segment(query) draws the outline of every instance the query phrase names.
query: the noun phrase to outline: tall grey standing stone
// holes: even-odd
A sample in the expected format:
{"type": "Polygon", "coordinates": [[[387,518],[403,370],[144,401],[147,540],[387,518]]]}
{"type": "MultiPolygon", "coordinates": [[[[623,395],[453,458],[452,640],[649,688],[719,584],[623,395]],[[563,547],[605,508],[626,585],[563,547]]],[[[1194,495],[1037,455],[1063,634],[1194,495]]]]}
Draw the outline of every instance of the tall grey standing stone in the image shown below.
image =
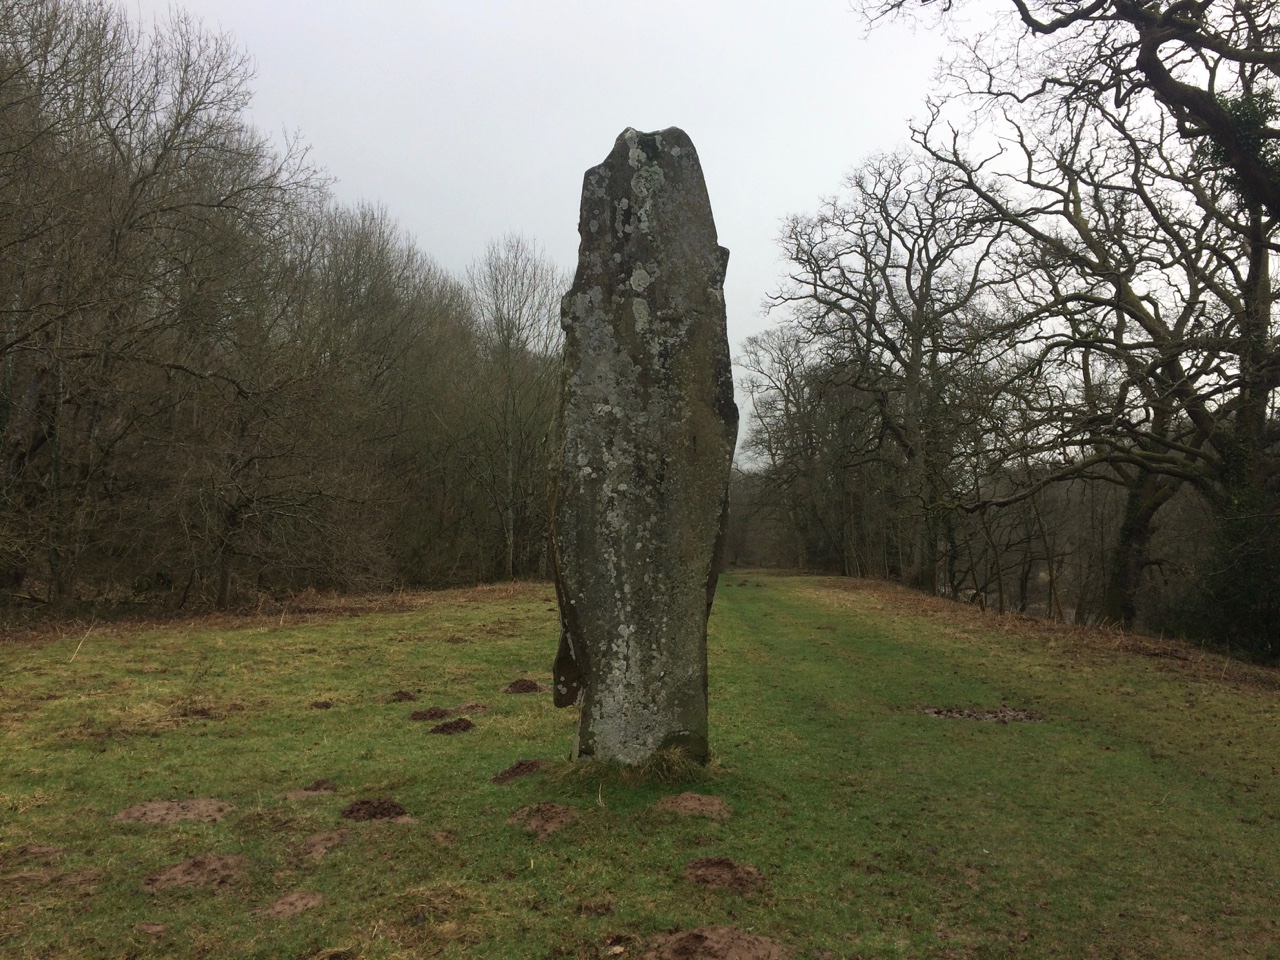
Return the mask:
{"type": "Polygon", "coordinates": [[[574,757],[635,763],[660,749],[678,747],[700,761],[708,756],[706,633],[727,509],[729,476],[738,423],[727,338],[723,284],[729,251],[719,245],[702,171],[690,138],[677,127],[645,134],[629,128],[620,135],[606,160],[585,174],[581,207],[579,260],[574,282],[561,307],[565,341],[559,454],[553,466],[552,546],[562,630],[554,672],[554,703],[581,706],[574,757]]]}

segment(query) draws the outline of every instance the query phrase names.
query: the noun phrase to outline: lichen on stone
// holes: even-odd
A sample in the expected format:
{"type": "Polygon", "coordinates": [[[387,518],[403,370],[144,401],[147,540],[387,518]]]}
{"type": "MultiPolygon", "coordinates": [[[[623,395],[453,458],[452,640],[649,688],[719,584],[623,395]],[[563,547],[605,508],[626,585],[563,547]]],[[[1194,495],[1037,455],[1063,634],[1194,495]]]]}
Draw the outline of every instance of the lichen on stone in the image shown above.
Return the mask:
{"type": "Polygon", "coordinates": [[[724,316],[723,282],[727,253],[719,244],[696,151],[684,132],[672,128],[656,133],[624,130],[606,161],[585,174],[580,223],[581,247],[575,284],[563,300],[562,326],[566,330],[559,453],[555,464],[552,544],[563,628],[553,687],[557,705],[581,705],[575,754],[637,763],[654,751],[675,745],[700,758],[707,756],[706,627],[726,506],[728,479],[737,426],[724,316]]]}

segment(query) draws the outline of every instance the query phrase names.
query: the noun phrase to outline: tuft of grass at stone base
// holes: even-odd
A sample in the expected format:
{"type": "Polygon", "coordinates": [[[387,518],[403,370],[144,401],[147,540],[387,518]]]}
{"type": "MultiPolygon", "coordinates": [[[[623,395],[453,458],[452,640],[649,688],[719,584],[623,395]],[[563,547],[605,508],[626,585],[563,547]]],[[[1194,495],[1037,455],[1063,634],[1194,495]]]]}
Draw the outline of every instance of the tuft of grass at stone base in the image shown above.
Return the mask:
{"type": "Polygon", "coordinates": [[[664,756],[642,770],[565,763],[577,717],[552,707],[549,694],[503,694],[517,678],[546,679],[558,634],[550,587],[537,584],[396,598],[396,603],[269,618],[214,618],[133,629],[113,626],[0,646],[0,952],[6,957],[595,958],[619,947],[635,958],[654,934],[716,923],[783,942],[797,958],[1036,957],[1280,957],[1280,785],[1280,675],[1185,646],[990,615],[876,583],[735,573],[722,579],[711,623],[712,766],[692,769],[664,756]],[[115,813],[146,801],[216,799],[234,806],[219,821],[117,822],[115,813]],[[749,896],[690,883],[683,866],[696,858],[724,858],[759,869],[764,885],[749,896]],[[572,806],[578,815],[543,840],[506,820],[536,803],[572,806]],[[723,821],[654,807],[661,798],[689,788],[724,799],[733,814],[723,821]],[[209,886],[161,886],[147,880],[187,860],[223,870],[209,886]],[[432,706],[462,711],[475,728],[443,737],[409,715],[432,706]],[[403,807],[409,820],[342,818],[351,803],[386,798],[403,807]],[[493,785],[494,774],[524,759],[553,760],[539,772],[493,785]],[[271,908],[286,894],[316,906],[282,918],[271,908]],[[334,787],[284,798],[323,779],[334,787]]]}

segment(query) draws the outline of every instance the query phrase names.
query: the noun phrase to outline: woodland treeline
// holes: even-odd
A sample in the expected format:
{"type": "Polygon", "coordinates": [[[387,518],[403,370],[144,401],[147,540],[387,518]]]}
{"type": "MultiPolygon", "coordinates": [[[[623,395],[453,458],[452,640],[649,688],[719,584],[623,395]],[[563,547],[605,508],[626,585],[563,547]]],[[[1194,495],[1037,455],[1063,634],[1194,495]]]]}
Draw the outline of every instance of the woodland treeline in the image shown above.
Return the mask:
{"type": "Polygon", "coordinates": [[[81,0],[0,0],[0,578],[10,601],[145,600],[224,606],[304,587],[335,588],[444,584],[542,573],[547,429],[555,399],[559,295],[566,282],[533,243],[516,236],[497,240],[463,277],[443,272],[380,208],[339,206],[301,143],[277,144],[248,122],[250,66],[239,47],[179,14],[146,30],[113,5],[81,0]]]}
{"type": "MultiPolygon", "coordinates": [[[[1253,3],[1011,0],[1006,16],[981,36],[959,40],[907,148],[864,160],[814,212],[788,219],[780,241],[790,270],[771,301],[781,323],[747,343],[743,365],[757,417],[749,437],[750,469],[739,478],[733,550],[745,562],[767,561],[863,576],[896,577],[924,590],[1005,610],[1210,637],[1267,657],[1280,651],[1280,429],[1276,406],[1280,349],[1274,317],[1276,226],[1280,208],[1279,7],[1253,3]]],[[[915,6],[911,0],[864,0],[861,12],[874,19],[965,13],[962,0],[915,6]]]]}
{"type": "MultiPolygon", "coordinates": [[[[1272,316],[1280,190],[1279,13],[1264,3],[1009,0],[1007,15],[981,34],[959,35],[935,93],[900,150],[865,158],[815,211],[787,219],[780,238],[788,269],[770,302],[776,326],[743,345],[737,372],[748,430],[735,478],[726,561],[900,579],[920,589],[1002,610],[1209,637],[1269,657],[1280,639],[1280,339],[1272,316]]],[[[380,208],[340,206],[302,143],[278,143],[250,125],[248,61],[235,44],[177,14],[153,29],[93,0],[0,0],[0,578],[11,603],[58,603],[76,599],[227,605],[300,590],[442,585],[545,574],[546,478],[557,394],[558,299],[568,280],[524,237],[502,237],[462,276],[444,272],[380,208]]],[[[951,16],[963,1],[861,0],[868,18],[951,16]]]]}

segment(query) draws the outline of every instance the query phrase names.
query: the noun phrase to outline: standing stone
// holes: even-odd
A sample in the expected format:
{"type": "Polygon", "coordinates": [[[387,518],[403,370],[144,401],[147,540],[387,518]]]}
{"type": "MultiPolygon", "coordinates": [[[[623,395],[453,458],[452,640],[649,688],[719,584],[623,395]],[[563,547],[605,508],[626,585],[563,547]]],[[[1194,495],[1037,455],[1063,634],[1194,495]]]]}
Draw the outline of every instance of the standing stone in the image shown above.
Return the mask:
{"type": "Polygon", "coordinates": [[[562,629],[554,676],[556,705],[581,705],[574,757],[637,763],[659,749],[678,747],[702,762],[708,755],[706,633],[727,509],[729,477],[738,424],[727,339],[723,285],[729,250],[719,246],[703,175],[692,141],[677,127],[646,134],[629,128],[620,135],[606,160],[585,174],[580,217],[580,252],[574,284],[561,303],[565,343],[559,453],[553,467],[552,545],[562,629]]]}

